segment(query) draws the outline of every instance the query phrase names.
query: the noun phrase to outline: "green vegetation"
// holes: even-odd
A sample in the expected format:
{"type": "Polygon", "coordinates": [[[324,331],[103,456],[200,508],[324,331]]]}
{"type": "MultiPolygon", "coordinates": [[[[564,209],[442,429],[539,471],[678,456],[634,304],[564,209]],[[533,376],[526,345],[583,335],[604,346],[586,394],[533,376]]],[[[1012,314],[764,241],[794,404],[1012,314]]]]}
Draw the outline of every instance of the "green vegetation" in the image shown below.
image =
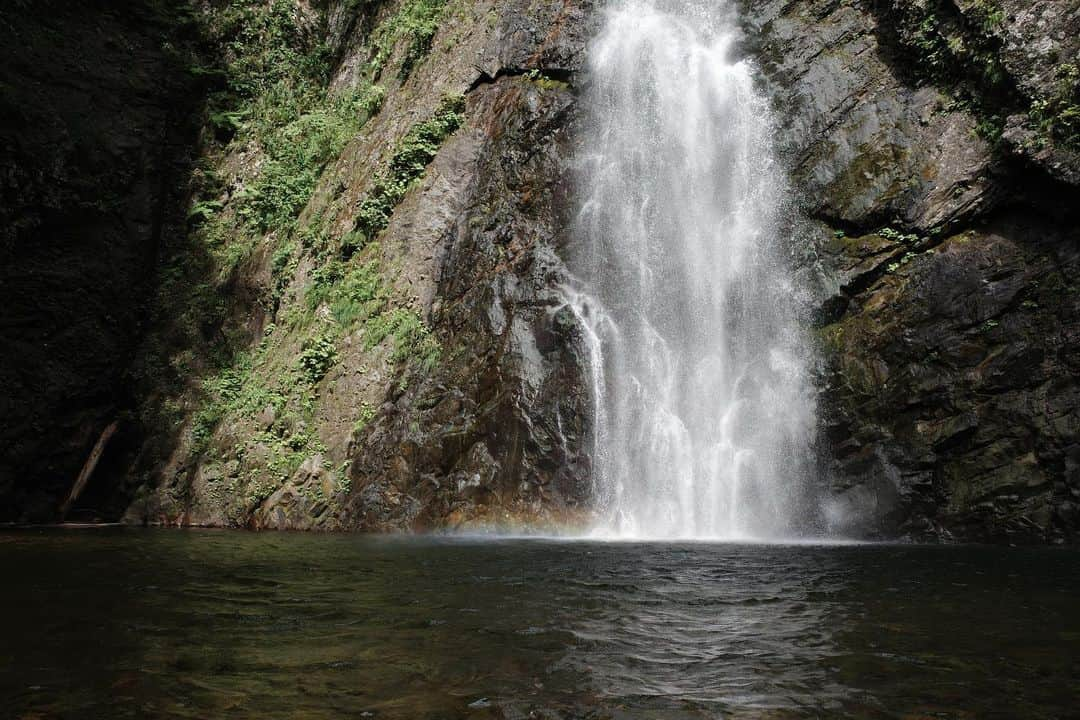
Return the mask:
{"type": "Polygon", "coordinates": [[[352,490],[352,480],[348,473],[350,462],[345,460],[337,469],[334,474],[335,480],[339,490],[346,495],[350,494],[352,490]]]}
{"type": "MultiPolygon", "coordinates": [[[[415,310],[395,305],[391,292],[385,282],[377,255],[379,249],[374,239],[387,224],[394,209],[412,185],[422,176],[441,145],[463,123],[464,97],[445,97],[432,117],[413,126],[398,144],[381,170],[358,212],[356,230],[341,238],[337,258],[325,251],[320,257],[305,296],[308,319],[325,304],[334,322],[343,332],[362,324],[365,348],[370,349],[388,340],[392,343],[391,362],[413,361],[421,369],[429,371],[435,367],[441,355],[439,343],[415,310]]],[[[300,362],[313,382],[321,378],[333,363],[332,340],[328,334],[305,348],[300,362]]]]}
{"type": "Polygon", "coordinates": [[[906,4],[895,6],[897,14],[896,30],[901,44],[910,48],[920,58],[915,70],[923,80],[939,85],[954,96],[953,108],[971,111],[977,118],[976,132],[990,142],[997,143],[1004,128],[1005,116],[1000,109],[1014,103],[1014,93],[1000,58],[1001,41],[996,32],[1003,22],[1004,14],[993,0],[978,0],[962,13],[946,0],[932,0],[925,4],[906,4]]]}
{"type": "Polygon", "coordinates": [[[926,247],[931,238],[913,233],[906,233],[892,227],[885,227],[878,230],[875,234],[888,240],[901,243],[910,248],[899,259],[886,265],[886,272],[893,273],[909,263],[918,256],[917,249],[926,247]]]}
{"type": "Polygon", "coordinates": [[[920,52],[921,70],[939,79],[952,80],[964,75],[984,87],[1000,89],[1007,78],[998,54],[1001,44],[994,32],[1002,25],[1004,14],[994,3],[986,0],[972,4],[966,14],[956,13],[943,1],[927,3],[925,11],[913,5],[908,9],[905,18],[911,24],[909,40],[920,52]]]}
{"type": "Polygon", "coordinates": [[[220,281],[227,282],[256,247],[258,237],[269,232],[275,236],[273,301],[278,302],[288,280],[289,261],[297,258],[290,238],[306,230],[297,226],[297,218],[309,202],[323,172],[381,106],[384,89],[365,83],[344,94],[331,94],[327,88],[330,72],[329,49],[313,39],[325,35],[322,16],[310,10],[303,16],[293,0],[231,0],[226,3],[206,5],[198,19],[208,45],[225,49],[218,66],[191,68],[194,74],[217,79],[217,87],[209,99],[208,119],[222,146],[209,149],[208,161],[221,163],[226,152],[245,148],[254,162],[231,183],[236,189],[229,193],[212,168],[205,171],[206,182],[198,184],[188,221],[196,228],[196,238],[217,262],[220,281]]]}
{"type": "Polygon", "coordinates": [[[313,284],[309,289],[306,297],[309,313],[324,305],[328,306],[333,319],[344,331],[362,324],[365,349],[371,349],[389,339],[393,347],[390,358],[392,362],[416,361],[419,367],[429,371],[435,367],[440,356],[440,346],[417,312],[407,308],[394,306],[390,292],[383,282],[378,262],[374,260],[361,261],[359,258],[350,262],[336,260],[325,263],[314,273],[313,284]]]}
{"type": "Polygon", "coordinates": [[[1034,100],[1029,115],[1043,142],[1051,138],[1076,151],[1080,151],[1080,69],[1075,63],[1064,63],[1056,67],[1056,82],[1053,94],[1049,97],[1034,100]]]}
{"type": "Polygon", "coordinates": [[[569,88],[568,83],[556,79],[544,74],[540,69],[532,69],[522,75],[525,80],[535,85],[544,90],[549,90],[558,89],[565,90],[569,88]]]}
{"type": "MultiPolygon", "coordinates": [[[[224,49],[213,61],[192,62],[188,70],[210,86],[203,153],[193,173],[186,235],[176,237],[164,269],[157,306],[175,314],[156,318],[150,349],[136,370],[141,381],[165,391],[144,410],[149,423],[176,429],[190,416],[191,449],[222,483],[220,500],[242,499],[226,511],[238,520],[279,488],[308,459],[325,450],[315,430],[320,384],[345,352],[341,340],[350,333],[367,351],[383,344],[389,361],[399,365],[403,384],[418,369],[432,370],[440,358],[440,345],[419,314],[393,292],[392,271],[384,266],[377,237],[406,193],[421,178],[441,145],[463,123],[464,97],[446,97],[431,117],[410,128],[375,172],[371,189],[360,205],[353,230],[341,236],[334,222],[342,216],[344,184],[329,185],[327,169],[381,107],[386,92],[376,83],[392,54],[403,58],[399,76],[404,79],[429,52],[448,0],[408,0],[370,35],[371,60],[364,78],[352,90],[330,92],[331,52],[320,40],[327,36],[322,4],[298,4],[291,0],[217,0],[192,10],[192,22],[207,48],[224,49]],[[251,337],[253,301],[273,320],[256,346],[251,337]]],[[[375,419],[376,409],[364,403],[354,421],[357,434],[375,419]]],[[[347,463],[334,472],[338,487],[348,490],[347,463]]]]}
{"type": "Polygon", "coordinates": [[[271,274],[273,282],[272,297],[275,303],[279,302],[292,275],[295,271],[298,263],[297,248],[294,242],[289,241],[282,244],[273,254],[271,260],[271,274]]]}
{"type": "Polygon", "coordinates": [[[343,327],[350,327],[354,324],[380,312],[388,300],[387,294],[383,285],[378,261],[374,260],[348,265],[339,259],[322,262],[313,274],[313,284],[307,289],[306,300],[309,311],[313,311],[323,304],[327,304],[335,321],[343,327]]]}
{"type": "Polygon", "coordinates": [[[387,61],[398,43],[404,40],[407,44],[399,74],[400,79],[405,79],[430,50],[435,35],[447,4],[447,0],[407,0],[396,14],[381,24],[372,35],[373,56],[368,66],[368,72],[373,80],[379,79],[387,61]]]}
{"type": "MultiPolygon", "coordinates": [[[[249,503],[254,504],[265,498],[297,470],[306,457],[325,449],[311,429],[316,405],[315,384],[332,362],[333,344],[324,342],[325,336],[316,336],[307,343],[296,368],[281,367],[274,360],[275,341],[272,328],[255,351],[238,353],[229,365],[206,379],[203,384],[207,400],[194,419],[192,433],[196,453],[204,454],[210,450],[209,443],[218,425],[227,418],[268,424],[254,434],[252,442],[265,448],[264,462],[251,470],[247,483],[249,503]]],[[[231,452],[238,460],[244,456],[248,446],[240,442],[231,452]]]]}
{"type": "Polygon", "coordinates": [[[366,347],[371,348],[389,338],[393,345],[391,360],[395,362],[414,361],[425,371],[432,371],[440,358],[440,347],[437,340],[416,311],[405,308],[395,308],[368,319],[365,341],[366,347]]]}
{"type": "MultiPolygon", "coordinates": [[[[301,247],[323,248],[305,295],[305,314],[290,326],[298,331],[310,325],[319,307],[328,306],[330,316],[317,324],[317,331],[303,342],[294,371],[276,368],[269,376],[285,376],[273,391],[265,385],[265,377],[252,371],[267,369],[267,353],[277,329],[272,325],[254,357],[241,353],[203,384],[208,400],[195,417],[192,433],[198,452],[205,452],[218,424],[229,415],[251,418],[268,406],[279,412],[298,405],[309,415],[314,407],[314,389],[338,359],[337,343],[342,333],[362,325],[364,346],[369,349],[388,341],[392,346],[390,361],[397,363],[409,361],[428,372],[435,367],[441,354],[439,343],[416,311],[395,305],[377,257],[378,243],[368,242],[387,224],[390,214],[415,180],[420,178],[441,144],[462,123],[463,97],[446,98],[431,118],[414,126],[398,144],[377,179],[372,193],[360,208],[372,222],[341,239],[340,247],[349,248],[345,259],[326,250],[326,233],[310,225],[289,235],[300,239],[284,241],[270,257],[275,300],[280,300],[285,284],[296,268],[301,247]]],[[[261,438],[272,448],[268,468],[275,473],[297,467],[311,439],[305,434],[269,432],[271,436],[261,438]]]]}
{"type": "Polygon", "coordinates": [[[920,60],[916,71],[923,80],[937,84],[954,96],[951,108],[969,110],[976,118],[976,133],[994,144],[1001,139],[1007,115],[1026,112],[1029,126],[1036,132],[1035,144],[1040,147],[1054,141],[1074,150],[1080,150],[1080,69],[1072,62],[1061,63],[1056,70],[1056,84],[1048,96],[1024,98],[1008,76],[1001,58],[1002,33],[1006,15],[996,0],[977,0],[961,9],[946,0],[932,0],[926,3],[894,4],[896,32],[900,43],[915,52],[920,60]]]}
{"type": "Polygon", "coordinates": [[[366,87],[343,97],[328,98],[283,127],[273,129],[259,139],[267,156],[258,176],[239,211],[240,216],[251,222],[258,231],[288,231],[301,210],[306,206],[327,163],[340,155],[346,144],[379,108],[384,93],[380,87],[366,87]]]}
{"type": "Polygon", "coordinates": [[[379,174],[371,190],[361,205],[356,218],[356,228],[365,240],[370,240],[386,226],[395,206],[399,203],[415,180],[421,177],[441,145],[463,122],[464,96],[449,96],[444,99],[435,113],[429,120],[413,126],[396,148],[389,161],[379,174]]]}
{"type": "Polygon", "coordinates": [[[369,403],[362,403],[359,415],[353,425],[353,435],[359,435],[365,429],[376,416],[376,411],[369,403]]]}
{"type": "Polygon", "coordinates": [[[223,49],[223,56],[215,66],[191,68],[194,74],[218,80],[217,86],[209,99],[209,122],[224,142],[228,142],[235,135],[244,140],[268,138],[320,104],[324,99],[330,68],[328,47],[311,39],[323,33],[313,32],[323,20],[315,17],[302,18],[296,4],[290,0],[230,0],[223,3],[205,4],[196,17],[201,33],[209,46],[223,49]]]}
{"type": "Polygon", "coordinates": [[[336,334],[330,329],[325,329],[322,333],[308,340],[303,347],[299,359],[299,366],[310,383],[314,384],[319,382],[326,374],[337,358],[336,343],[336,334]]]}
{"type": "MultiPolygon", "coordinates": [[[[296,219],[309,200],[325,168],[379,108],[384,90],[367,84],[337,97],[326,91],[330,68],[328,48],[311,38],[322,37],[320,16],[302,17],[292,0],[232,0],[203,7],[196,19],[208,44],[225,49],[217,67],[194,67],[191,72],[218,81],[209,101],[208,119],[221,145],[210,147],[195,176],[196,196],[188,217],[192,232],[188,245],[177,253],[175,283],[163,283],[164,291],[181,296],[193,270],[206,268],[206,257],[217,267],[217,283],[227,283],[255,247],[261,234],[272,233],[277,236],[271,252],[272,299],[276,307],[298,265],[308,229],[296,227],[296,219]],[[254,177],[241,179],[240,189],[227,194],[218,170],[232,148],[250,148],[257,151],[254,177]]],[[[229,351],[246,343],[225,333],[210,347],[210,364],[219,367],[202,383],[206,401],[194,417],[192,433],[196,452],[205,452],[217,425],[228,416],[251,417],[269,406],[279,412],[296,405],[302,415],[314,406],[311,388],[327,371],[336,357],[333,332],[310,338],[301,351],[295,373],[279,368],[269,371],[266,364],[266,339],[255,354],[229,351]],[[267,386],[268,377],[282,376],[273,389],[267,386]]],[[[225,307],[218,288],[200,282],[194,295],[205,299],[193,304],[189,298],[191,334],[206,334],[202,328],[225,322],[225,307]]],[[[270,466],[293,466],[304,434],[278,436],[280,451],[271,451],[270,466]]]]}
{"type": "Polygon", "coordinates": [[[909,245],[914,245],[927,242],[929,238],[920,236],[913,233],[904,233],[892,227],[885,227],[875,233],[882,238],[909,245]]]}
{"type": "Polygon", "coordinates": [[[911,262],[919,254],[912,252],[905,252],[898,261],[888,264],[886,268],[887,272],[892,273],[896,272],[901,267],[911,262]]]}

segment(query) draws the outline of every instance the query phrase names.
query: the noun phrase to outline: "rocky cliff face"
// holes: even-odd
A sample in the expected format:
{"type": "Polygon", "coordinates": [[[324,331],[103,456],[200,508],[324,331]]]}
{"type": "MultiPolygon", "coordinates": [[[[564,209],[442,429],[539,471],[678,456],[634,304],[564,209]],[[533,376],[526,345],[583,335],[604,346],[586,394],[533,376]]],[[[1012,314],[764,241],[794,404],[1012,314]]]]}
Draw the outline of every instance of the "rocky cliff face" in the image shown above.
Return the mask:
{"type": "MultiPolygon", "coordinates": [[[[99,355],[128,397],[60,412],[61,398],[18,414],[32,393],[15,394],[7,427],[27,438],[8,475],[51,502],[114,414],[128,409],[127,436],[108,456],[107,492],[130,521],[368,530],[572,522],[589,508],[588,409],[577,330],[558,293],[574,200],[570,179],[580,69],[596,12],[589,0],[416,0],[310,3],[234,1],[199,4],[188,23],[202,52],[186,69],[208,96],[190,179],[175,184],[187,221],[158,224],[145,322],[122,324],[126,343],[99,355]]],[[[822,476],[833,491],[837,522],[850,532],[927,537],[1056,539],[1075,537],[1080,486],[1076,230],[1078,5],[1060,2],[781,0],[743,5],[747,52],[778,108],[777,138],[796,192],[791,224],[821,340],[823,408],[822,476]]],[[[112,265],[105,288],[132,290],[148,265],[112,265]]],[[[78,392],[87,392],[86,367],[69,365],[78,392]]],[[[34,280],[15,294],[25,299],[47,285],[34,280]]],[[[8,176],[34,166],[16,154],[8,176]]],[[[21,499],[7,516],[27,516],[21,499]]]]}
{"type": "MultiPolygon", "coordinates": [[[[556,292],[564,273],[559,254],[572,201],[568,181],[573,113],[572,80],[588,24],[573,3],[448,3],[441,0],[408,0],[395,3],[332,3],[319,9],[276,3],[270,16],[257,4],[239,7],[238,27],[261,26],[262,36],[218,38],[235,53],[224,60],[227,93],[220,100],[229,136],[206,142],[203,181],[191,201],[196,227],[172,257],[183,280],[160,294],[162,304],[183,306],[179,321],[164,317],[143,350],[147,367],[165,368],[176,384],[163,388],[159,371],[145,373],[143,416],[150,440],[131,461],[143,488],[128,512],[128,520],[284,528],[391,530],[530,522],[553,524],[578,516],[589,495],[586,437],[588,399],[580,386],[575,327],[556,292]],[[284,38],[299,61],[288,59],[281,80],[266,82],[264,70],[245,95],[247,57],[278,66],[274,44],[284,38]],[[204,299],[192,304],[177,297],[194,284],[204,299]],[[191,273],[192,255],[210,258],[201,276],[191,273]]],[[[238,5],[207,8],[209,26],[227,28],[238,5]]]]}
{"type": "Polygon", "coordinates": [[[1080,6],[1074,2],[969,2],[962,0],[895,2],[775,2],[746,7],[748,36],[781,113],[779,136],[797,188],[807,250],[803,271],[816,295],[822,344],[826,471],[847,520],[872,531],[929,537],[1061,539],[1076,536],[1080,500],[1077,287],[1078,80],[1077,67],[1080,6]]]}

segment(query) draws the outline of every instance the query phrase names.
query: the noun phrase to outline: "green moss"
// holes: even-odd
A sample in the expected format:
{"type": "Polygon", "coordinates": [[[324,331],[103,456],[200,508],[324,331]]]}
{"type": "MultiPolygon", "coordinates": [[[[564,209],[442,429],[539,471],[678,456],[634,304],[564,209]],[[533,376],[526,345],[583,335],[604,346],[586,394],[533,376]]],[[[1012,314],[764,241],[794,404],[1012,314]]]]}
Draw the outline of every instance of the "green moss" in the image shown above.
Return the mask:
{"type": "MultiPolygon", "coordinates": [[[[867,177],[889,176],[888,169],[903,166],[910,152],[910,148],[888,143],[867,143],[860,146],[854,160],[830,183],[829,192],[834,201],[842,204],[857,203],[870,191],[867,184],[867,177]]],[[[893,178],[890,186],[880,189],[880,201],[900,196],[909,190],[911,180],[898,176],[893,178]]]]}
{"type": "MultiPolygon", "coordinates": [[[[319,452],[325,452],[325,447],[312,430],[317,402],[314,393],[314,384],[332,364],[336,355],[333,329],[329,327],[306,343],[296,368],[292,370],[274,364],[277,328],[273,328],[254,353],[239,353],[230,364],[208,378],[204,383],[206,402],[196,415],[192,433],[196,453],[207,455],[212,449],[211,441],[219,424],[227,421],[250,432],[252,420],[268,406],[274,410],[274,419],[269,428],[259,430],[249,435],[251,442],[265,447],[265,461],[251,466],[243,488],[233,488],[234,495],[244,497],[248,508],[258,505],[296,472],[305,459],[319,452]]],[[[239,442],[234,448],[221,451],[241,459],[245,457],[248,445],[239,442]]]]}
{"type": "Polygon", "coordinates": [[[265,465],[252,468],[248,477],[246,501],[252,507],[259,505],[271,495],[294,475],[306,459],[319,452],[325,452],[325,448],[318,438],[308,431],[302,421],[298,421],[298,429],[291,431],[283,431],[280,426],[258,433],[253,440],[267,448],[267,457],[265,465]]]}
{"type": "Polygon", "coordinates": [[[523,74],[523,79],[531,83],[544,90],[567,90],[569,87],[568,83],[556,79],[544,74],[540,69],[533,69],[523,74]]]}

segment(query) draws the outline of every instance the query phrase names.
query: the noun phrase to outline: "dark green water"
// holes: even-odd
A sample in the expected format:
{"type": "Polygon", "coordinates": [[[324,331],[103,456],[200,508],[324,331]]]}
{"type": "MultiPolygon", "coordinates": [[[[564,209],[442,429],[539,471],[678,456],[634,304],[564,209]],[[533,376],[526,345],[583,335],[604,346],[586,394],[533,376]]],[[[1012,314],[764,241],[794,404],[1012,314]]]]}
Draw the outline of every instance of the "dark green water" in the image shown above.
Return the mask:
{"type": "Polygon", "coordinates": [[[1066,550],[964,547],[617,544],[554,541],[401,539],[236,532],[98,529],[0,532],[0,717],[27,718],[770,718],[1080,718],[1080,553],[1066,550]]]}

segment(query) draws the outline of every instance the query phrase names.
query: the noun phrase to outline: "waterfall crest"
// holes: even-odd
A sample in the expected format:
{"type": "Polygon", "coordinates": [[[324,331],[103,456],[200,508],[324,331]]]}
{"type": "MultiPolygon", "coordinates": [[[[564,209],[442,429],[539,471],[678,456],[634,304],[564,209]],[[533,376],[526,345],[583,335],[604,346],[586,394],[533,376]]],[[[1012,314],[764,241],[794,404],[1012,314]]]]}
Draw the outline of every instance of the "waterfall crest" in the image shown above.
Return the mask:
{"type": "Polygon", "coordinates": [[[813,514],[808,482],[815,409],[809,374],[810,354],[798,320],[799,307],[777,218],[785,197],[784,181],[769,149],[772,130],[769,105],[757,91],[749,64],[731,57],[738,30],[727,2],[632,0],[611,6],[591,47],[578,185],[581,201],[570,264],[576,278],[565,293],[582,326],[591,357],[591,382],[595,409],[594,468],[598,534],[619,537],[664,538],[774,538],[802,534],[813,514]]]}

